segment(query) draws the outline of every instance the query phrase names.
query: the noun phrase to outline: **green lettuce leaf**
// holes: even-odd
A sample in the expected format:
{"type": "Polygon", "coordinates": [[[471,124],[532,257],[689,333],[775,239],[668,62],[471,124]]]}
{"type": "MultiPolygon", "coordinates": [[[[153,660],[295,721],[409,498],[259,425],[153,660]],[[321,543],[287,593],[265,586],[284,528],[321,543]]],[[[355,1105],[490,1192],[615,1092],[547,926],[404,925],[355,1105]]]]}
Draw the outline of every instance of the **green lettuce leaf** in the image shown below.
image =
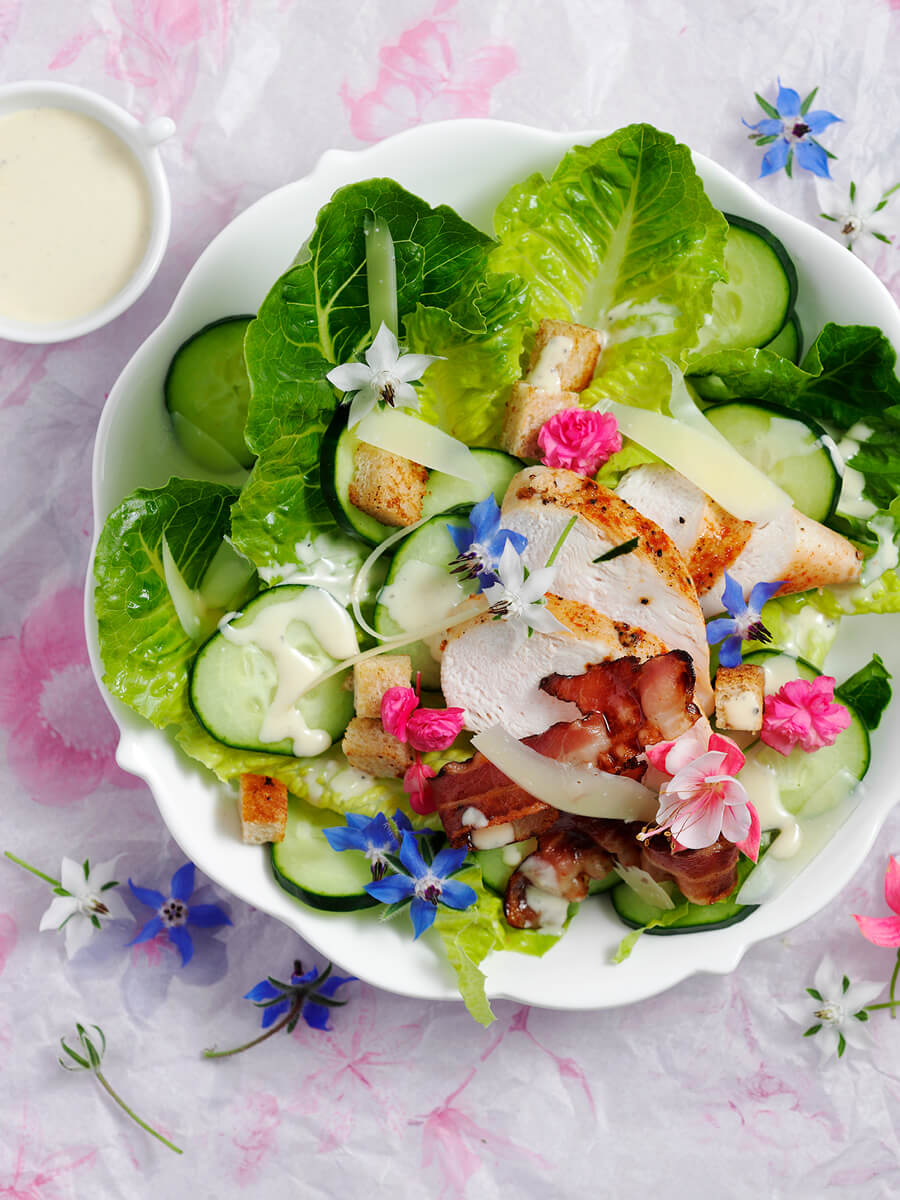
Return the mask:
{"type": "MultiPolygon", "coordinates": [[[[196,651],[197,644],[184,632],[168,591],[162,561],[162,542],[164,534],[178,569],[189,587],[197,588],[229,528],[230,512],[238,494],[237,489],[203,481],[172,478],[161,489],[138,489],[108,516],[99,539],[94,567],[96,612],[104,682],[112,693],[160,728],[182,720],[186,711],[188,667],[196,651]]],[[[247,594],[256,589],[252,580],[247,594]]]]}
{"type": "Polygon", "coordinates": [[[472,331],[463,328],[443,309],[421,306],[405,321],[406,338],[411,352],[440,355],[443,359],[431,365],[424,375],[420,392],[421,416],[469,445],[499,447],[505,404],[511,384],[520,377],[520,358],[527,319],[528,289],[523,281],[513,276],[491,275],[476,301],[484,329],[472,331]]]}
{"type": "Polygon", "coordinates": [[[835,689],[836,698],[850,704],[870,731],[877,729],[883,714],[891,699],[892,691],[890,681],[892,677],[879,655],[875,654],[869,662],[835,689]]]}
{"type": "Polygon", "coordinates": [[[652,397],[669,393],[670,379],[661,354],[681,364],[711,309],[713,285],[723,277],[727,222],[708,200],[687,148],[649,125],[631,125],[589,146],[574,147],[562,160],[549,181],[537,173],[512,188],[495,212],[495,226],[501,245],[491,255],[492,270],[517,273],[529,283],[532,323],[544,318],[569,320],[608,331],[609,341],[586,399],[629,394],[631,403],[659,403],[652,397]]]}
{"type": "Polygon", "coordinates": [[[342,188],[320,212],[302,258],[276,282],[247,331],[245,351],[251,391],[245,439],[258,458],[233,515],[234,544],[259,566],[268,568],[288,557],[295,542],[335,524],[321,493],[319,471],[322,440],[338,401],[325,375],[336,364],[360,358],[371,340],[366,273],[364,215],[371,211],[389,226],[395,248],[400,323],[419,307],[444,309],[449,321],[473,333],[485,333],[485,318],[479,306],[479,294],[484,282],[490,239],[445,206],[433,208],[389,179],[375,179],[342,188]]]}
{"type": "Polygon", "coordinates": [[[492,950],[509,950],[540,957],[557,943],[559,937],[538,932],[512,929],[504,920],[502,899],[484,886],[479,867],[474,863],[454,877],[476,890],[477,902],[470,908],[460,911],[438,906],[434,927],[438,932],[452,967],[456,973],[459,989],[469,1011],[476,1021],[485,1026],[495,1019],[485,992],[485,977],[479,966],[492,950]]]}
{"type": "MultiPolygon", "coordinates": [[[[881,510],[888,510],[900,493],[900,381],[896,374],[896,351],[881,330],[867,326],[826,324],[799,367],[767,350],[724,351],[693,360],[689,368],[692,376],[718,376],[734,396],[775,402],[822,422],[830,430],[843,435],[860,422],[872,431],[847,464],[865,476],[864,497],[881,510]]],[[[840,519],[830,522],[850,536],[862,536],[862,522],[840,519]]]]}

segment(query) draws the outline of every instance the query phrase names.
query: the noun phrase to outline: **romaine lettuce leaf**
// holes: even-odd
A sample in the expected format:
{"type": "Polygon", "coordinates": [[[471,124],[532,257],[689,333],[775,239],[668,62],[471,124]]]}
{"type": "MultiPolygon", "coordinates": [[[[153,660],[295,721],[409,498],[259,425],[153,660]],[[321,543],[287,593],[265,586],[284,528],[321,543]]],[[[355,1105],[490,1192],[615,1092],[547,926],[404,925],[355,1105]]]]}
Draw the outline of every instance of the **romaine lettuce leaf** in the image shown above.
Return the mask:
{"type": "Polygon", "coordinates": [[[454,877],[473,888],[477,895],[477,902],[468,909],[458,911],[438,905],[434,926],[440,936],[449,960],[456,974],[460,992],[469,1012],[480,1024],[487,1026],[495,1019],[485,992],[485,977],[479,966],[492,950],[509,950],[540,957],[557,943],[559,937],[534,931],[516,930],[507,925],[503,917],[502,899],[484,886],[479,867],[474,863],[454,877]]]}
{"type": "MultiPolygon", "coordinates": [[[[167,588],[162,559],[163,536],[188,587],[197,588],[229,529],[229,514],[238,494],[237,489],[204,481],[173,478],[160,489],[137,489],[107,518],[99,539],[94,565],[95,601],[104,682],[112,693],[160,728],[182,720],[187,706],[186,691],[189,664],[198,647],[182,627],[167,588]]],[[[255,579],[250,579],[247,595],[256,590],[255,579]]]]}
{"type": "Polygon", "coordinates": [[[682,364],[711,308],[713,285],[724,276],[725,220],[708,200],[687,148],[649,125],[631,125],[589,146],[574,147],[562,160],[550,180],[538,174],[513,187],[496,211],[495,226],[501,244],[491,255],[492,270],[513,272],[529,282],[532,323],[544,318],[570,320],[607,331],[609,340],[586,400],[628,392],[631,403],[652,403],[652,394],[668,395],[671,379],[660,360],[646,361],[649,348],[682,364]]]}
{"type": "Polygon", "coordinates": [[[443,309],[421,306],[405,320],[405,332],[410,351],[443,356],[424,375],[420,392],[421,416],[467,444],[475,446],[499,446],[506,399],[511,385],[521,374],[519,362],[526,325],[528,298],[527,284],[514,276],[491,275],[476,301],[485,328],[477,331],[465,330],[443,309]]]}
{"type": "Polygon", "coordinates": [[[485,332],[485,318],[478,304],[491,240],[444,205],[434,209],[390,179],[375,179],[341,188],[321,211],[303,257],[276,282],[247,331],[245,351],[251,391],[246,432],[247,443],[259,457],[233,516],[233,541],[261,568],[285,560],[296,541],[335,524],[321,494],[319,468],[322,438],[337,405],[336,393],[324,377],[335,364],[359,358],[371,339],[365,264],[364,215],[371,211],[389,225],[395,248],[400,324],[419,307],[444,309],[450,322],[473,335],[485,332]]]}
{"type": "Polygon", "coordinates": [[[851,705],[868,729],[872,731],[877,728],[884,712],[890,702],[892,694],[891,674],[885,667],[879,655],[874,654],[870,662],[847,679],[835,689],[835,697],[851,705]]]}

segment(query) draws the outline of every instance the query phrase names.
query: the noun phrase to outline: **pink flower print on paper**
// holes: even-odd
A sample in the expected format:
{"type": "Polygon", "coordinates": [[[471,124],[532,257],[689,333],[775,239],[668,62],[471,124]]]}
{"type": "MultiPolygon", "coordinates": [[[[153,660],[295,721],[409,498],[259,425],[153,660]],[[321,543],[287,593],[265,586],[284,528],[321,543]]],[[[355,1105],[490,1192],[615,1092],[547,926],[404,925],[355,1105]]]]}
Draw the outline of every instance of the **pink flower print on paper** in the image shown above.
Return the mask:
{"type": "Polygon", "coordinates": [[[9,731],[8,760],[13,773],[36,802],[54,807],[77,803],[108,779],[125,786],[140,786],[118,769],[114,756],[118,735],[91,673],[83,629],[83,597],[79,588],[65,588],[50,595],[28,614],[19,637],[9,636],[0,639],[0,724],[9,731]]]}
{"type": "Polygon", "coordinates": [[[340,95],[349,112],[351,130],[359,140],[374,142],[388,135],[424,122],[463,117],[481,117],[489,115],[492,90],[518,67],[516,53],[512,46],[484,44],[473,53],[459,53],[456,21],[438,19],[455,5],[455,0],[439,0],[431,16],[404,31],[396,43],[382,46],[378,53],[380,66],[374,89],[354,97],[347,82],[341,85],[340,95]]]}
{"type": "Polygon", "coordinates": [[[83,1145],[45,1152],[40,1124],[26,1107],[20,1121],[18,1137],[7,1128],[0,1140],[0,1196],[5,1200],[61,1200],[65,1197],[90,1194],[91,1189],[80,1175],[77,1184],[68,1177],[81,1168],[93,1166],[98,1150],[83,1145]]]}
{"type": "Polygon", "coordinates": [[[482,1164],[486,1154],[515,1161],[529,1160],[536,1167],[547,1169],[550,1165],[539,1155],[496,1132],[488,1125],[482,1126],[454,1103],[475,1077],[477,1070],[473,1068],[461,1084],[446,1100],[423,1117],[411,1120],[410,1125],[423,1125],[422,1144],[422,1166],[427,1169],[433,1165],[442,1177],[441,1197],[463,1197],[469,1183],[482,1164]]]}
{"type": "Polygon", "coordinates": [[[775,694],[765,697],[763,725],[760,735],[760,740],[784,756],[790,754],[796,744],[807,753],[833,745],[838,735],[850,725],[851,719],[847,708],[834,700],[835,677],[822,675],[813,680],[795,679],[785,684],[775,694]]]}
{"type": "Polygon", "coordinates": [[[254,1182],[264,1161],[277,1147],[277,1132],[281,1122],[279,1103],[275,1095],[264,1092],[256,1092],[240,1096],[229,1108],[229,1118],[235,1130],[230,1139],[239,1155],[239,1160],[234,1170],[235,1181],[243,1188],[254,1182]]]}
{"type": "Polygon", "coordinates": [[[16,923],[12,916],[6,913],[0,913],[0,975],[2,975],[8,960],[18,940],[18,932],[16,923]]]}
{"type": "Polygon", "coordinates": [[[145,111],[180,116],[194,93],[201,65],[208,71],[221,67],[224,62],[230,29],[229,0],[112,0],[96,24],[76,31],[59,49],[48,64],[51,70],[61,70],[76,60],[88,44],[99,37],[105,41],[105,71],[110,76],[147,92],[145,111]]]}

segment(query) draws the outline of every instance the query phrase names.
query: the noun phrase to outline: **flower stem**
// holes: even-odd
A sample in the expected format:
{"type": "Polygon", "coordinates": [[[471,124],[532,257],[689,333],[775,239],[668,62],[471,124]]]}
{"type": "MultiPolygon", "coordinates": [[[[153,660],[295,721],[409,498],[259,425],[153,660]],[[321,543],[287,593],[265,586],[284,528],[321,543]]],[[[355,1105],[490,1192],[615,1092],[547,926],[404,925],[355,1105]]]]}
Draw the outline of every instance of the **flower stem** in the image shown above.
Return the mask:
{"type": "Polygon", "coordinates": [[[52,885],[56,887],[61,887],[60,881],[51,877],[8,851],[4,851],[5,856],[12,862],[52,885]]]}
{"type": "Polygon", "coordinates": [[[180,1155],[183,1151],[141,1119],[113,1089],[103,1074],[96,1069],[94,1073],[100,1083],[116,1103],[142,1128],[156,1138],[174,1152],[180,1155]]]}
{"type": "Polygon", "coordinates": [[[265,1041],[290,1023],[299,1013],[302,1007],[303,997],[297,997],[288,1012],[282,1019],[256,1038],[235,1048],[226,1051],[206,1050],[203,1053],[204,1058],[210,1059],[227,1057],[240,1053],[265,1041]]]}
{"type": "Polygon", "coordinates": [[[569,521],[560,535],[549,556],[546,563],[546,567],[551,567],[555,561],[577,520],[577,513],[569,521]]]}
{"type": "MultiPolygon", "coordinates": [[[[881,1002],[865,1006],[865,1011],[873,1011],[885,1009],[894,1009],[900,1006],[900,1001],[896,1001],[881,1002]]],[[[895,1016],[894,1012],[891,1016],[895,1016]]]]}
{"type": "MultiPolygon", "coordinates": [[[[900,974],[900,950],[898,950],[897,959],[891,978],[889,991],[890,1001],[892,1005],[895,1003],[895,990],[898,978],[898,974],[900,974]]],[[[896,1009],[892,1007],[891,1012],[891,1018],[896,1020],[896,1009]]]]}

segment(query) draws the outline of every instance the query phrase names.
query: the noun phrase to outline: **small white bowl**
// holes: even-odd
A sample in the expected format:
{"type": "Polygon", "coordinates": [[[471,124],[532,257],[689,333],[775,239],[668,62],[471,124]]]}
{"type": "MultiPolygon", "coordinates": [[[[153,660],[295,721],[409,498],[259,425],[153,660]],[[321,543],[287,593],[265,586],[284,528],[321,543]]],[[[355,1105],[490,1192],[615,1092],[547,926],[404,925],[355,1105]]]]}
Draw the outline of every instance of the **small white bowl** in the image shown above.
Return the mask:
{"type": "Polygon", "coordinates": [[[63,83],[32,80],[0,86],[0,117],[25,109],[50,107],[72,110],[98,121],[118,137],[134,155],[144,175],[149,191],[152,215],[150,232],[143,257],[126,284],[103,306],[69,320],[44,322],[14,320],[0,315],[0,339],[23,343],[45,344],[72,339],[94,331],[116,318],[136,301],[151,282],[161,263],[169,238],[171,222],[171,204],[168,184],[158,147],[175,132],[175,123],[169,117],[157,117],[144,125],[119,106],[99,94],[80,87],[63,83]]]}

